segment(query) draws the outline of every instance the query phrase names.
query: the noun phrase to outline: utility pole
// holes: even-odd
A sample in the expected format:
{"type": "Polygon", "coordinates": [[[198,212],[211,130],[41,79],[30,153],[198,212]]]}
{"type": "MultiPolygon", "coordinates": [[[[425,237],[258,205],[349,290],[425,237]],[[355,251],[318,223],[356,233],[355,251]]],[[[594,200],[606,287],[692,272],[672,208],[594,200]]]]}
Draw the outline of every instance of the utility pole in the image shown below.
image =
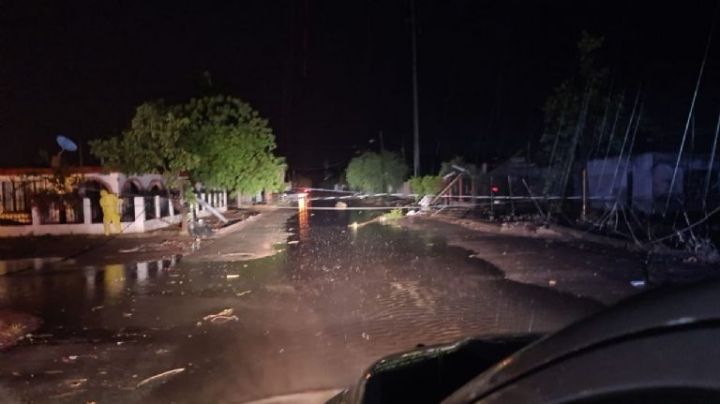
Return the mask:
{"type": "Polygon", "coordinates": [[[381,175],[381,179],[382,193],[387,192],[386,181],[386,174],[384,164],[385,153],[383,132],[381,129],[378,134],[380,143],[380,155],[381,175]]]}
{"type": "Polygon", "coordinates": [[[413,170],[414,176],[418,176],[420,171],[420,157],[419,134],[418,92],[417,75],[416,23],[415,18],[415,1],[411,0],[411,20],[412,42],[412,73],[413,95],[413,138],[414,142],[413,161],[413,170]]]}

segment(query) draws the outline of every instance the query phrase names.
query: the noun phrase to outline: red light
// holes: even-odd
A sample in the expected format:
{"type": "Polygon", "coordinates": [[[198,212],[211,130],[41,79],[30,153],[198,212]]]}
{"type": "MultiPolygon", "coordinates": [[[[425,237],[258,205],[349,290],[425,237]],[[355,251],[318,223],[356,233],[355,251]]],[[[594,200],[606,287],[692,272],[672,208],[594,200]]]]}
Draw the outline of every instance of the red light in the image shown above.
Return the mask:
{"type": "Polygon", "coordinates": [[[499,191],[499,187],[497,186],[492,186],[491,188],[491,192],[494,193],[498,193],[499,191]]]}

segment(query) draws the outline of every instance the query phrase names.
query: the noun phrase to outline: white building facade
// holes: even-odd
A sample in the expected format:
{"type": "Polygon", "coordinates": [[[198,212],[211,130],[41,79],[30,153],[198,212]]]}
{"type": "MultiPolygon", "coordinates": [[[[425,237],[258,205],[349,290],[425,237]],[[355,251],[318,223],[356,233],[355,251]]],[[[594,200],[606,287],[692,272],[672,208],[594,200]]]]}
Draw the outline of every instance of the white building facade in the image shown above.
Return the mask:
{"type": "MultiPolygon", "coordinates": [[[[67,197],[61,201],[44,197],[47,189],[57,189],[57,173],[49,168],[0,168],[0,237],[15,236],[72,234],[103,234],[102,213],[99,203],[100,191],[104,190],[120,196],[121,201],[122,231],[129,233],[143,232],[179,224],[181,219],[177,198],[172,198],[166,187],[161,175],[151,174],[130,176],[117,172],[108,172],[99,167],[74,167],[64,174],[68,185],[67,197]]],[[[215,190],[201,193],[198,196],[220,211],[227,211],[227,192],[215,190]]],[[[201,215],[207,214],[206,210],[194,208],[201,215]]]]}

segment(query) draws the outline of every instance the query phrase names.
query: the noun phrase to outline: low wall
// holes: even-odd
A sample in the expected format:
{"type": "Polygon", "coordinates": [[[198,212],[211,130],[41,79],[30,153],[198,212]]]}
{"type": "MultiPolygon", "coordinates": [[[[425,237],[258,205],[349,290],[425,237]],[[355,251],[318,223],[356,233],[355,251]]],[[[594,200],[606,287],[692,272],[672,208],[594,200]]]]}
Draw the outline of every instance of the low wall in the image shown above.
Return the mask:
{"type": "MultiPolygon", "coordinates": [[[[82,234],[97,235],[104,235],[104,227],[102,223],[92,223],[91,204],[88,198],[83,199],[83,223],[61,224],[42,224],[37,208],[32,207],[32,225],[16,225],[0,226],[0,237],[11,237],[53,235],[78,235],[82,234]]],[[[160,205],[161,197],[155,196],[155,219],[145,219],[145,202],[144,197],[135,197],[133,201],[135,216],[135,220],[121,223],[121,233],[140,233],[159,229],[179,224],[182,219],[181,214],[175,214],[172,201],[166,199],[168,216],[159,217],[162,210],[160,205]]],[[[224,192],[205,195],[203,192],[200,197],[221,212],[227,211],[227,194],[224,192]]],[[[198,208],[194,206],[193,209],[199,217],[205,217],[211,214],[207,209],[198,208]]]]}

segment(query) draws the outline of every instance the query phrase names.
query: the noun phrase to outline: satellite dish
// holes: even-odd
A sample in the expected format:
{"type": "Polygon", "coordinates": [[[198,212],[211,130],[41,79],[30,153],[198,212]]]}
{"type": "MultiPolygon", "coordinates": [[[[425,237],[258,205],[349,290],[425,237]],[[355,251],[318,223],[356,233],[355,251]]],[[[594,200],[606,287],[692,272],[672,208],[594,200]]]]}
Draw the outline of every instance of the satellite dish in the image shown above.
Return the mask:
{"type": "Polygon", "coordinates": [[[63,151],[75,152],[77,150],[77,146],[75,142],[74,142],[68,138],[62,135],[58,135],[56,138],[57,143],[63,151]]]}

